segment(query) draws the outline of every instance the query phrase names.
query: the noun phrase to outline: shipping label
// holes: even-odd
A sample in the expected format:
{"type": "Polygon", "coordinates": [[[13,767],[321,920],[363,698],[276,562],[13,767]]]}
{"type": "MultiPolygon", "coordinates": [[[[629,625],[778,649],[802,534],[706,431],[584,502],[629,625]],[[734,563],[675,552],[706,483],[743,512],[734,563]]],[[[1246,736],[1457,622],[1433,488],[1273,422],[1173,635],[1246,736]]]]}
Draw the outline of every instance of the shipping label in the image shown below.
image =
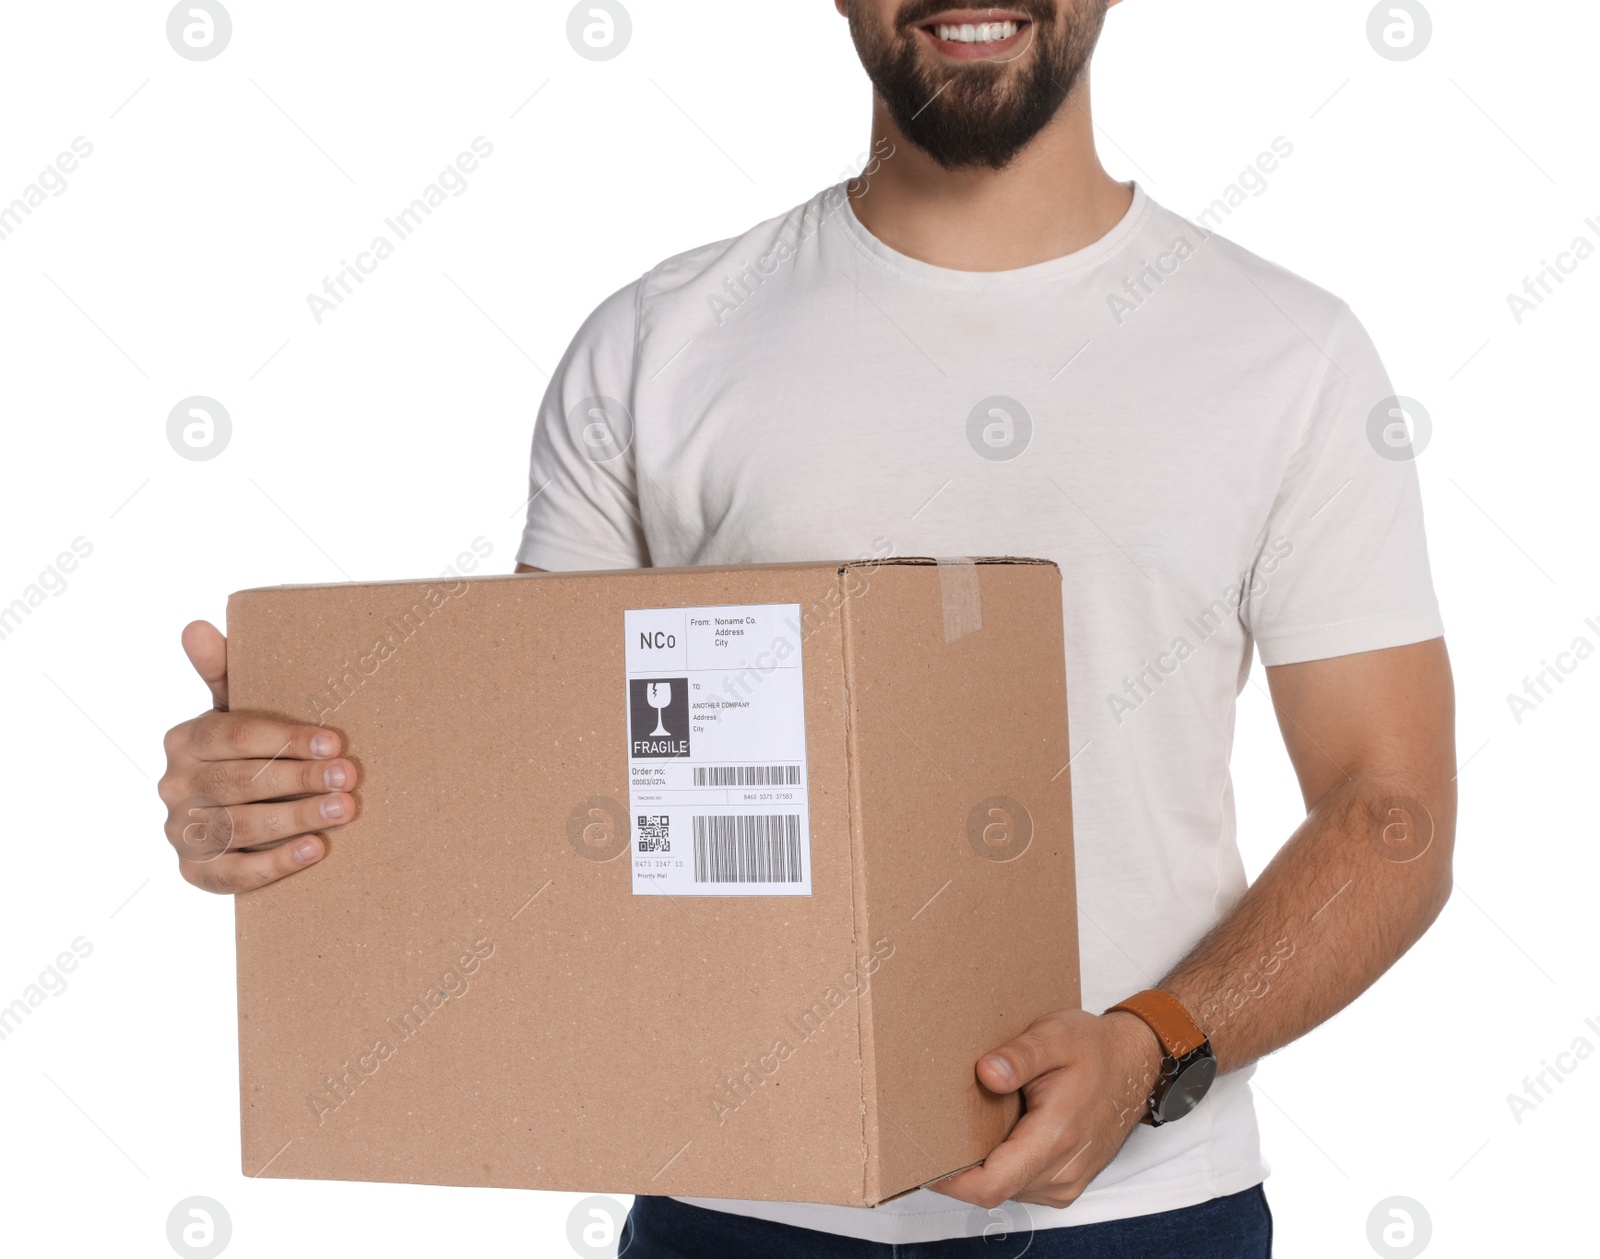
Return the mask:
{"type": "Polygon", "coordinates": [[[627,610],[624,621],[632,882],[634,894],[709,895],[810,895],[811,876],[800,605],[798,603],[627,610]]]}

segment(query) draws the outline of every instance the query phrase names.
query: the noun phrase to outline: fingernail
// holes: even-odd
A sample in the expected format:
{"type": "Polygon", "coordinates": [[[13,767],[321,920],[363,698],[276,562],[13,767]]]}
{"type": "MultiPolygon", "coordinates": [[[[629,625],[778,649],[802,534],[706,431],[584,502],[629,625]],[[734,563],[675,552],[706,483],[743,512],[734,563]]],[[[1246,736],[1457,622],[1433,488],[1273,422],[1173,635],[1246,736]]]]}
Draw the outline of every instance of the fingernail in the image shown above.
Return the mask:
{"type": "Polygon", "coordinates": [[[335,796],[330,796],[324,798],[319,804],[319,811],[324,818],[333,819],[343,816],[346,810],[346,803],[342,798],[335,796]]]}
{"type": "Polygon", "coordinates": [[[318,846],[315,841],[307,839],[298,843],[293,850],[293,854],[296,860],[302,863],[307,863],[315,859],[318,853],[318,846]]]}
{"type": "Polygon", "coordinates": [[[325,770],[324,777],[326,787],[333,790],[342,789],[347,783],[347,773],[341,765],[332,765],[325,770]]]}
{"type": "Polygon", "coordinates": [[[332,756],[337,749],[337,741],[333,735],[326,733],[320,733],[312,737],[311,748],[313,755],[320,758],[332,756]]]}
{"type": "Polygon", "coordinates": [[[1004,1083],[1010,1084],[1014,1077],[1009,1062],[1001,1056],[995,1055],[989,1055],[983,1061],[990,1069],[992,1073],[1004,1083]]]}

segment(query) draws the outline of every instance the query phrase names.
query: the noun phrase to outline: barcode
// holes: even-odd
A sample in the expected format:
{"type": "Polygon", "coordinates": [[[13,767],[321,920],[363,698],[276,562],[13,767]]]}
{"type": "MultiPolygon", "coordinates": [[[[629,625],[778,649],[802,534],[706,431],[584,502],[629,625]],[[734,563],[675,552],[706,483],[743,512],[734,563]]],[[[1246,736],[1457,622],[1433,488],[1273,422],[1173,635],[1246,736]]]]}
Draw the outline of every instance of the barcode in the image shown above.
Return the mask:
{"type": "Polygon", "coordinates": [[[786,765],[716,766],[697,766],[694,770],[694,786],[740,786],[797,785],[800,781],[800,766],[792,764],[786,765]]]}
{"type": "Polygon", "coordinates": [[[693,841],[696,882],[779,883],[802,881],[799,814],[776,815],[693,815],[693,841]]]}

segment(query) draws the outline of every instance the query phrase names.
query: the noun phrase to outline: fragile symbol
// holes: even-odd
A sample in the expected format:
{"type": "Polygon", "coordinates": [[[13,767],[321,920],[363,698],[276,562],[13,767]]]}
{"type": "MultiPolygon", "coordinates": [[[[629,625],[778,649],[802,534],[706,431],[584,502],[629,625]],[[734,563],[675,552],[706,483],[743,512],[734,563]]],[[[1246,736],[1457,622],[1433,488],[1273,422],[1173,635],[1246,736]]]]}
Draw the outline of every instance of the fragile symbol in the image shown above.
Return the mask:
{"type": "Polygon", "coordinates": [[[651,732],[651,737],[667,737],[670,733],[663,727],[664,710],[672,703],[672,691],[670,682],[650,682],[647,689],[647,701],[657,712],[656,728],[651,732]]]}
{"type": "Polygon", "coordinates": [[[629,704],[630,758],[681,758],[689,756],[691,739],[689,715],[688,678],[667,679],[629,679],[629,704]]]}

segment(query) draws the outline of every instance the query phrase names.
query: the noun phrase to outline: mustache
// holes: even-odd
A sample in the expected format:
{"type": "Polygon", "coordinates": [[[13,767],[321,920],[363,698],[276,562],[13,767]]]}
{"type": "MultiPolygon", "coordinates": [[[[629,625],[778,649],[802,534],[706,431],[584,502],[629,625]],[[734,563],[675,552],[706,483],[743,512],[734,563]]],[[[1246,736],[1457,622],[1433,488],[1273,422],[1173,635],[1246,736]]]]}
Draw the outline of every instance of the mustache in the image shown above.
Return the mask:
{"type": "MultiPolygon", "coordinates": [[[[907,0],[896,15],[895,26],[899,31],[923,25],[935,17],[960,5],[949,0],[907,0]]],[[[1058,14],[1053,0],[1019,0],[1019,2],[995,7],[994,12],[1008,14],[1020,14],[1036,25],[1043,26],[1052,23],[1058,14]]]]}

